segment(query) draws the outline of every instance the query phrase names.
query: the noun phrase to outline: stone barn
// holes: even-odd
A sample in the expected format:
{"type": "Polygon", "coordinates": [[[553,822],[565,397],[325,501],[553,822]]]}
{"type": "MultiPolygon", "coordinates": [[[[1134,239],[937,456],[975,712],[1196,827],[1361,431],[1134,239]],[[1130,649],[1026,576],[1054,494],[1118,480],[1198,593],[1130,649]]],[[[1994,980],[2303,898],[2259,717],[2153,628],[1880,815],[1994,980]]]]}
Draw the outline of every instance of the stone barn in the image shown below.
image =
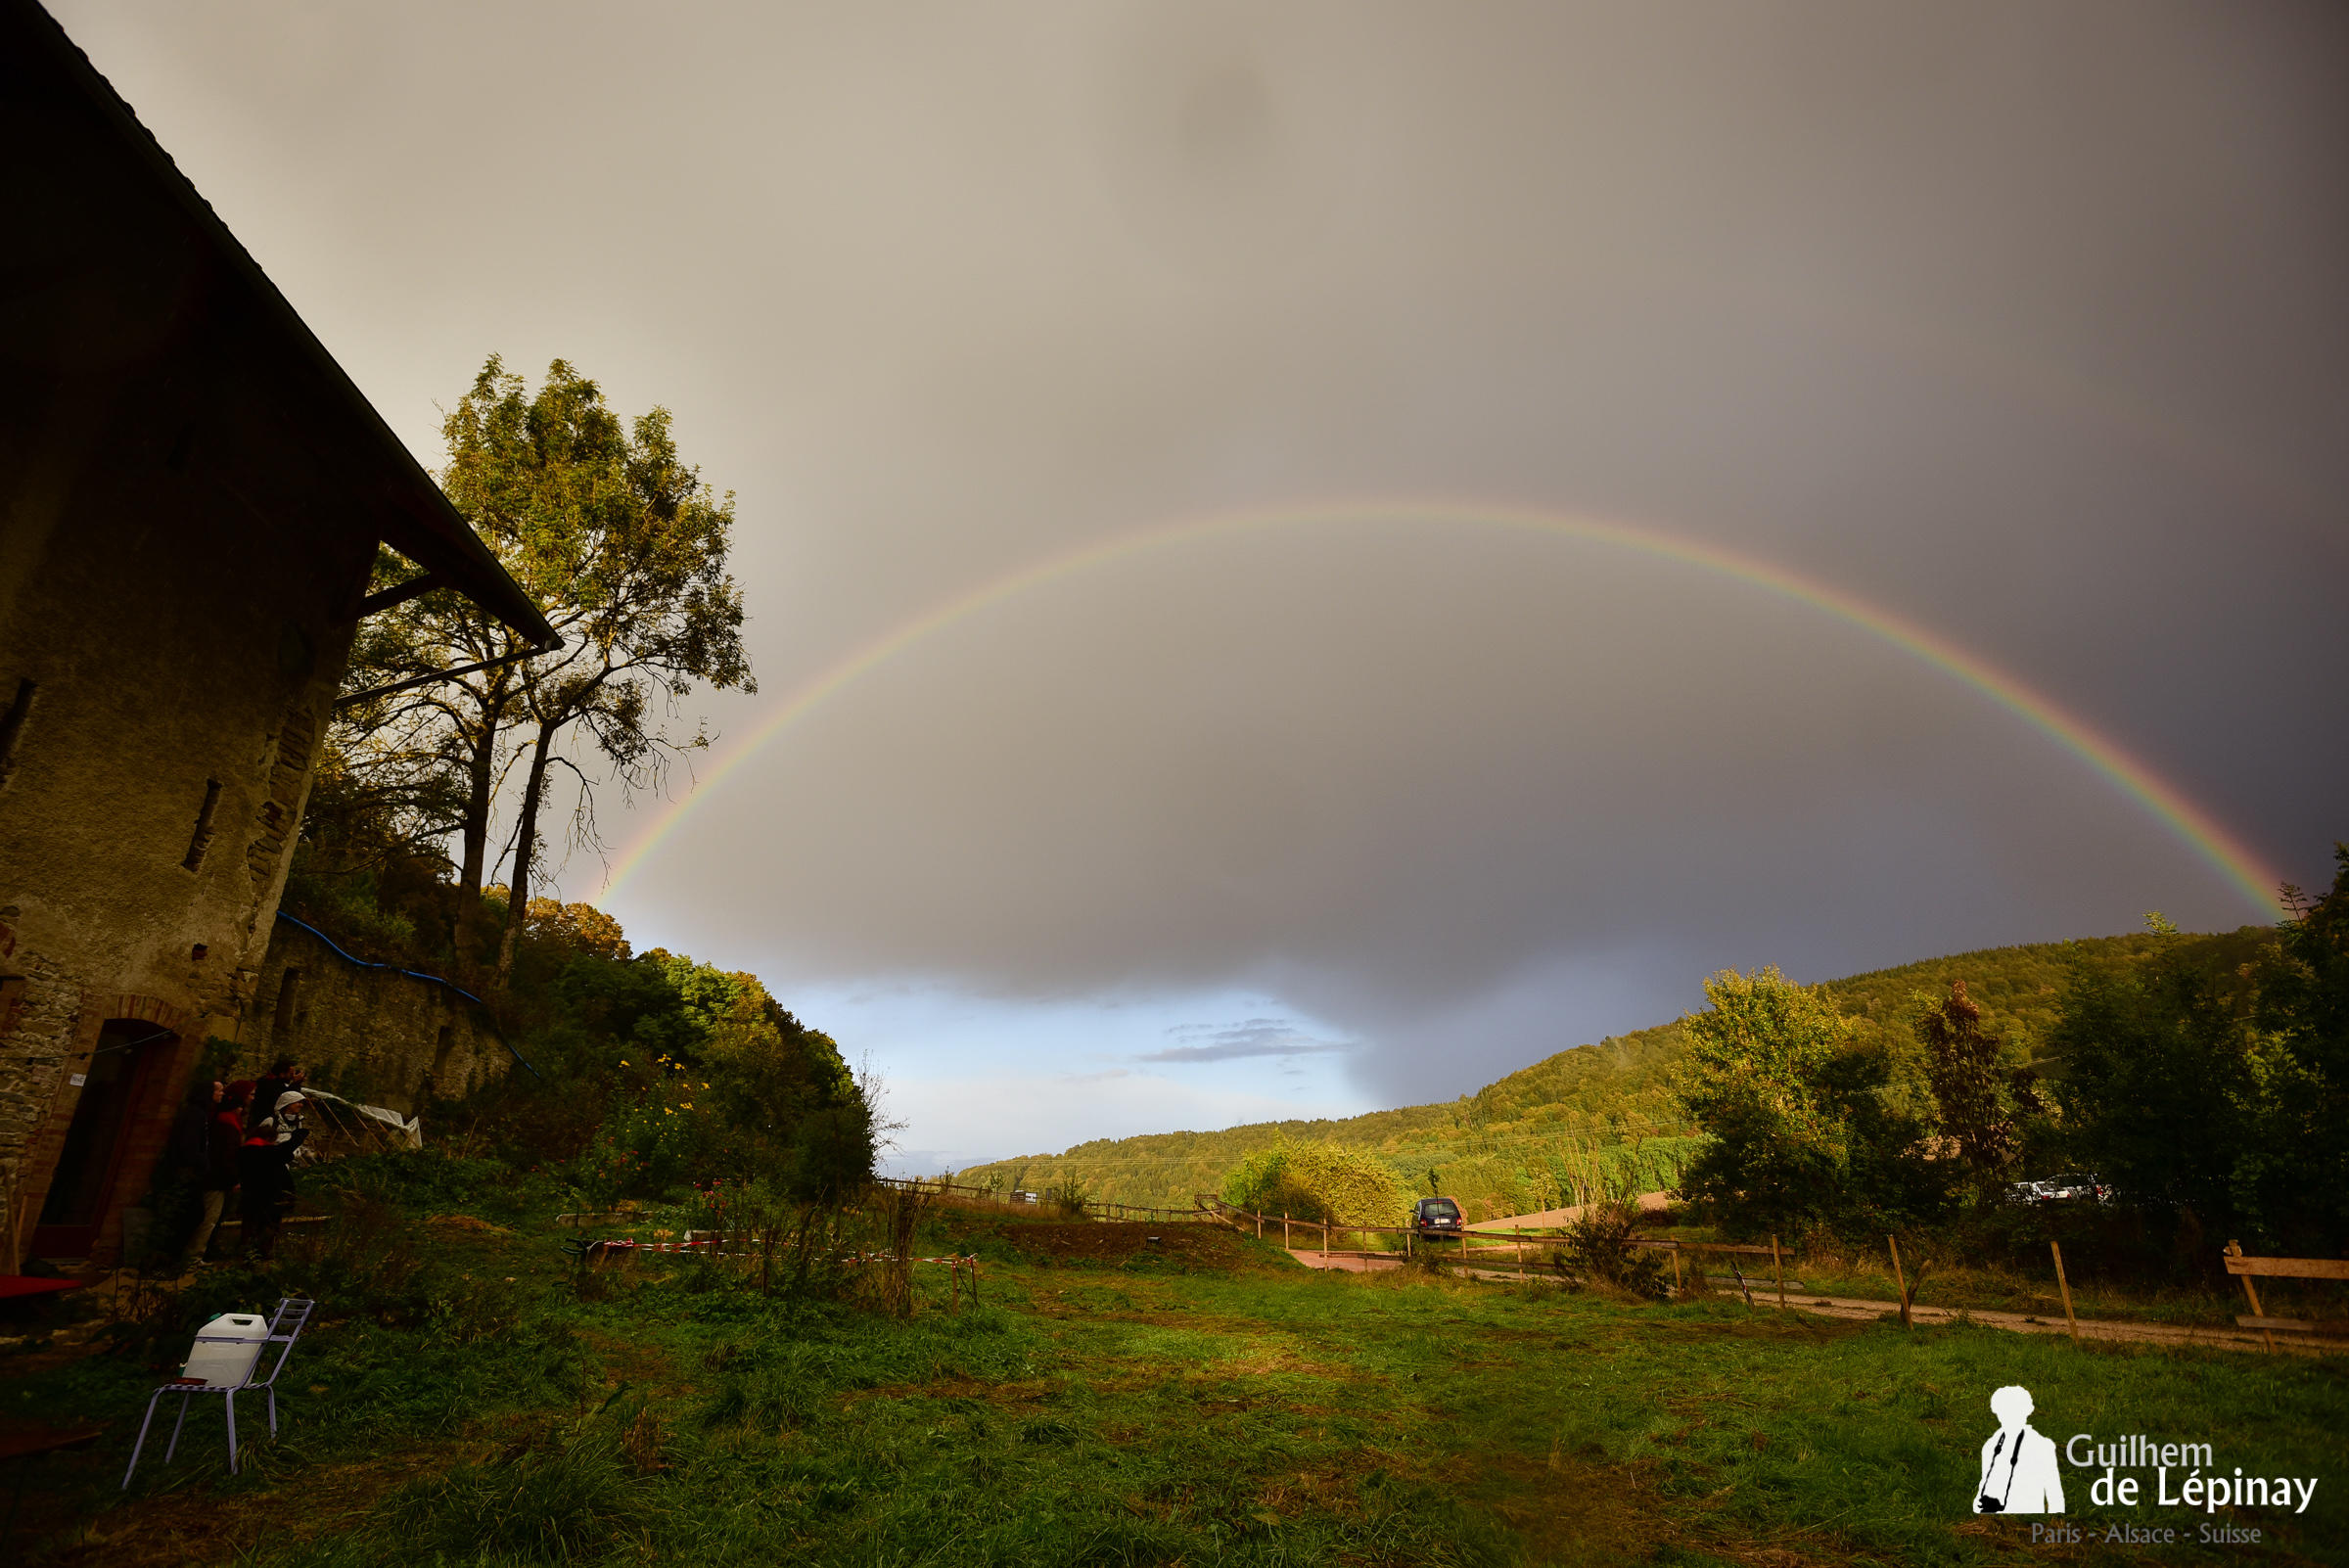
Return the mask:
{"type": "Polygon", "coordinates": [[[105,1263],[119,1251],[124,1206],[141,1198],[207,1036],[238,1039],[247,1023],[325,726],[359,619],[427,585],[461,591],[511,628],[518,653],[556,641],[546,622],[147,131],[45,13],[27,0],[0,0],[0,156],[10,196],[9,242],[0,263],[0,1083],[1,1272],[32,1256],[105,1263]],[[412,583],[366,598],[380,543],[416,565],[412,583]]]}

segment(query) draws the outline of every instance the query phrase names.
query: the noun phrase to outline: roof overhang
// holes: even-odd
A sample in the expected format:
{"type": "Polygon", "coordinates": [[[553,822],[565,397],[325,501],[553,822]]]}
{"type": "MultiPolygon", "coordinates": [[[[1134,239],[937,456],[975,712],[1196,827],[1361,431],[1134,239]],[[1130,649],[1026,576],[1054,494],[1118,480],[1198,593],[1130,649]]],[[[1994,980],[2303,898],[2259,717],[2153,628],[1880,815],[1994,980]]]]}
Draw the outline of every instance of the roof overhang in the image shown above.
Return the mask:
{"type": "Polygon", "coordinates": [[[9,187],[31,186],[35,197],[10,213],[30,244],[0,262],[0,343],[21,367],[75,353],[74,324],[60,325],[53,299],[70,291],[79,308],[104,310],[103,289],[116,290],[125,318],[178,309],[182,318],[155,331],[156,352],[196,353],[189,344],[204,343],[212,368],[227,344],[248,383],[267,385],[272,415],[297,438],[332,496],[332,525],[364,529],[536,647],[559,646],[560,636],[241,244],[59,24],[32,0],[0,0],[0,133],[8,140],[9,187]],[[119,236],[142,236],[127,256],[119,236]]]}

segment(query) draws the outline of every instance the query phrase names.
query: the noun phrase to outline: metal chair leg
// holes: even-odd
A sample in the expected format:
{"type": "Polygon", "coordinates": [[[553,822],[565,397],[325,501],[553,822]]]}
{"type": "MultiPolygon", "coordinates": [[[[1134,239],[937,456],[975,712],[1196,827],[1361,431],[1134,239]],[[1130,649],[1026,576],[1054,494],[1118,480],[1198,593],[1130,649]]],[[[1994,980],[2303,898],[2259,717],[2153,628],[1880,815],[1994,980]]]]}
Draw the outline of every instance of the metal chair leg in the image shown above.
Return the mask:
{"type": "Polygon", "coordinates": [[[226,1413],[229,1456],[229,1468],[232,1475],[238,1473],[238,1465],[236,1420],[234,1410],[234,1391],[230,1390],[226,1396],[226,1413]]]}
{"type": "Polygon", "coordinates": [[[163,1390],[160,1389],[152,1397],[122,1481],[122,1490],[127,1489],[143,1450],[143,1445],[152,1421],[154,1411],[163,1390]]]}
{"type": "Polygon", "coordinates": [[[184,1422],[192,1401],[192,1393],[183,1395],[182,1408],[175,1423],[172,1436],[166,1452],[166,1463],[175,1455],[176,1445],[184,1428],[184,1422]]]}
{"type": "Polygon", "coordinates": [[[277,1434],[277,1418],[274,1400],[274,1389],[272,1385],[267,1391],[267,1404],[271,1435],[273,1439],[277,1434]]]}

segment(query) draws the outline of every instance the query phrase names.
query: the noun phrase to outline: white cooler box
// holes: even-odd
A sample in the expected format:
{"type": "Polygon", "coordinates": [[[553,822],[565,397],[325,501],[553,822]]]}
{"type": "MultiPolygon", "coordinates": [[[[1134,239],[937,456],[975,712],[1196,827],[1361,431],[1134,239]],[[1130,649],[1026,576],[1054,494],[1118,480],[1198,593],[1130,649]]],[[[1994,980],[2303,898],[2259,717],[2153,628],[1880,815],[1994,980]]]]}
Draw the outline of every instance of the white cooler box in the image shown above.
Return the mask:
{"type": "Polygon", "coordinates": [[[199,1379],[212,1387],[244,1385],[255,1363],[269,1333],[267,1318],[257,1314],[225,1314],[207,1322],[199,1331],[198,1340],[182,1368],[180,1379],[199,1379]]]}

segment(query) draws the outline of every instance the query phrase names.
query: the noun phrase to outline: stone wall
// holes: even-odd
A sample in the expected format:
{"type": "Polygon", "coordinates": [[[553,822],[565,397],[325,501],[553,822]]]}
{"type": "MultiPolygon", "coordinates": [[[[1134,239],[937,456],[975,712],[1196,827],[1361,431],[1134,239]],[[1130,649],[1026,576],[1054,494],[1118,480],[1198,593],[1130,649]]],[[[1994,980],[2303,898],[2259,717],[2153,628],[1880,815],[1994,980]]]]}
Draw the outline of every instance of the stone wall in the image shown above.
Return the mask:
{"type": "MultiPolygon", "coordinates": [[[[122,1210],[144,1193],[208,1037],[253,1044],[261,983],[293,845],[382,543],[536,641],[552,631],[160,148],[40,7],[0,5],[0,144],[8,148],[11,265],[23,287],[0,326],[0,1252],[5,1273],[28,1251],[103,1265],[120,1250],[122,1210]]],[[[321,1058],[358,1079],[410,1071],[415,1041],[337,1044],[321,1058]]],[[[403,986],[349,1004],[424,1035],[428,1064],[442,1027],[403,986]]],[[[476,1073],[472,1025],[450,1022],[450,1057],[476,1073]]],[[[307,1009],[321,1028],[340,1007],[307,1009]]]]}
{"type": "Polygon", "coordinates": [[[410,1116],[422,1114],[433,1097],[455,1098],[507,1070],[515,1061],[485,1008],[446,982],[358,961],[310,929],[281,915],[276,921],[237,1057],[239,1076],[256,1076],[281,1052],[304,1063],[310,1084],[350,1100],[381,1105],[410,1116]]]}

